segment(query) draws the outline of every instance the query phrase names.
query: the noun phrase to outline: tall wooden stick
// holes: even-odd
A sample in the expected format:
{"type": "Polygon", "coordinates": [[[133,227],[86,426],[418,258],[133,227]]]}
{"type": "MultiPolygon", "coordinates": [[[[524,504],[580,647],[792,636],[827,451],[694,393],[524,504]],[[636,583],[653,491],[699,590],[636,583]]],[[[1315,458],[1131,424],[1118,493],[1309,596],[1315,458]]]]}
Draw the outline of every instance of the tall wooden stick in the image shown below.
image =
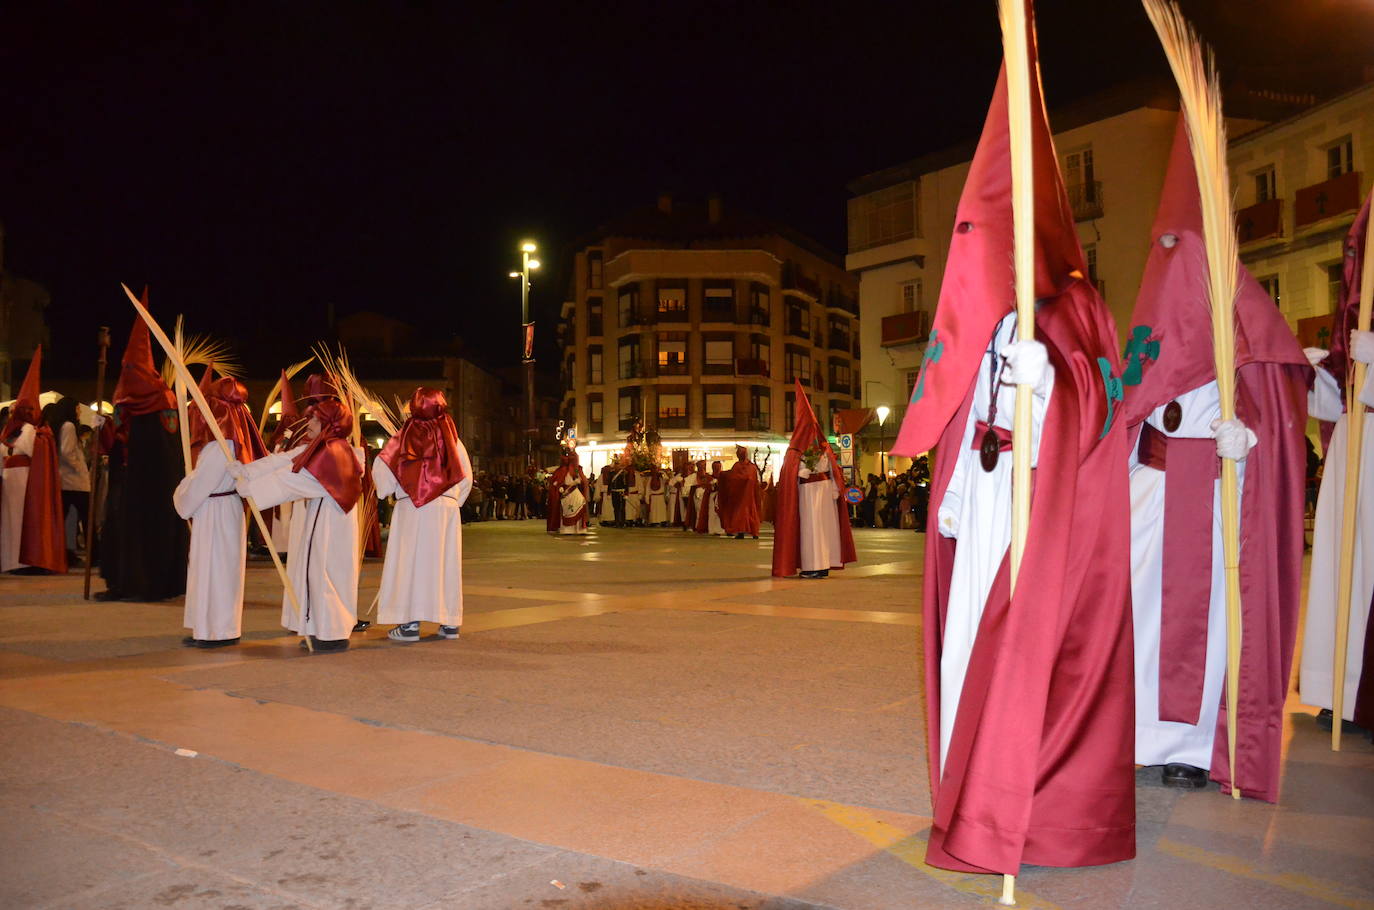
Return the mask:
{"type": "MultiPolygon", "coordinates": [[[[102,457],[99,444],[100,426],[95,429],[94,463],[92,468],[86,527],[86,563],[85,567],[83,599],[90,600],[92,568],[95,554],[96,526],[95,517],[102,476],[102,457]]],[[[97,341],[99,352],[97,367],[96,390],[96,400],[95,404],[97,416],[102,416],[100,412],[103,401],[107,352],[110,345],[109,327],[101,326],[98,331],[97,341]]]]}
{"type": "MultiPolygon", "coordinates": [[[[1333,666],[1332,723],[1332,750],[1340,752],[1343,721],[1345,680],[1350,617],[1352,605],[1357,516],[1365,409],[1358,398],[1366,380],[1368,365],[1350,358],[1347,372],[1346,409],[1347,420],[1346,467],[1343,501],[1333,666]]],[[[1370,237],[1374,232],[1367,229],[1364,241],[1357,329],[1369,332],[1371,324],[1371,311],[1374,307],[1374,256],[1370,237]]]]}
{"type": "MultiPolygon", "coordinates": [[[[179,421],[179,432],[183,458],[184,474],[190,474],[192,467],[191,446],[186,382],[183,378],[181,372],[177,371],[174,377],[174,390],[179,421]]],[[[175,323],[173,340],[176,350],[177,361],[185,363],[184,318],[179,315],[175,323]]]]}
{"type": "MultiPolygon", "coordinates": [[[[1167,0],[1143,0],[1145,9],[1159,37],[1180,91],[1182,109],[1199,186],[1209,278],[1208,285],[1213,333],[1214,363],[1222,422],[1235,418],[1235,337],[1234,316],[1239,263],[1227,159],[1226,127],[1222,110],[1219,79],[1210,50],[1205,55],[1201,41],[1175,5],[1167,0]]],[[[1221,499],[1227,639],[1226,687],[1228,758],[1232,797],[1242,798],[1236,778],[1236,745],[1240,695],[1240,665],[1242,628],[1239,560],[1239,488],[1236,461],[1223,458],[1221,462],[1221,499]]]]}
{"type": "MultiPolygon", "coordinates": [[[[220,446],[227,463],[235,458],[231,451],[211,408],[185,365],[177,356],[174,345],[147,310],[125,285],[121,284],[134,307],[164,351],[176,370],[220,446]]],[[[314,650],[309,634],[304,632],[301,609],[295,590],[275,549],[269,545],[268,550],[293,610],[296,622],[301,628],[309,651],[314,650]]],[[[264,539],[270,541],[270,535],[262,515],[252,497],[244,497],[264,539]]]]}
{"type": "MultiPolygon", "coordinates": [[[[1018,341],[1034,340],[1034,175],[1031,94],[1032,78],[1029,44],[1030,24],[1027,20],[1027,3],[1023,0],[999,0],[1007,85],[1014,244],[1013,259],[1018,341]]],[[[1019,383],[1016,388],[1012,441],[1012,523],[1010,549],[1010,589],[1014,593],[1025,549],[1029,523],[1032,437],[1032,386],[1019,383]]],[[[1003,879],[1002,905],[1014,905],[1015,874],[1007,874],[1003,879]]]]}

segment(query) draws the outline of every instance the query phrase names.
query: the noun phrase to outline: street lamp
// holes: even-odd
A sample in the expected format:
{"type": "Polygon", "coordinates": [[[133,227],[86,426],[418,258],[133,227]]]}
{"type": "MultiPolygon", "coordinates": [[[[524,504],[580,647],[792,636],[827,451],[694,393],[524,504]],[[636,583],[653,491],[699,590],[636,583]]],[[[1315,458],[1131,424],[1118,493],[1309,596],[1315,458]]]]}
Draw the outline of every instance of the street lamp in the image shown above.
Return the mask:
{"type": "Polygon", "coordinates": [[[509,272],[511,278],[519,278],[521,287],[521,309],[522,329],[521,346],[525,403],[527,414],[527,465],[532,465],[535,440],[538,434],[534,405],[534,372],[533,325],[529,313],[530,271],[540,268],[540,262],[530,256],[537,251],[537,245],[532,241],[527,240],[520,243],[522,270],[509,272]]]}
{"type": "Polygon", "coordinates": [[[880,405],[875,410],[880,426],[880,470],[883,476],[886,477],[885,456],[885,435],[881,432],[886,420],[891,412],[890,408],[885,405],[880,405]]]}

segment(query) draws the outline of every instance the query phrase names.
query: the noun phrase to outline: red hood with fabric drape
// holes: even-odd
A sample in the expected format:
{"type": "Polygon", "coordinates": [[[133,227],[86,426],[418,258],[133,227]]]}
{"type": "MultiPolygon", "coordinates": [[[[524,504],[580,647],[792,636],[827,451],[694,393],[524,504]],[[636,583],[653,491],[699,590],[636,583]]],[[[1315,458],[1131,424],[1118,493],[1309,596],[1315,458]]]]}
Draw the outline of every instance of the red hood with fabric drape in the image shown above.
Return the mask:
{"type": "Polygon", "coordinates": [[[795,388],[794,429],[777,479],[774,512],[774,540],[772,564],[772,576],[786,577],[796,574],[800,566],[800,514],[798,500],[798,486],[802,455],[814,443],[830,461],[833,481],[840,493],[836,503],[841,555],[840,564],[829,568],[843,569],[844,565],[857,560],[849,518],[847,501],[844,496],[845,484],[838,460],[828,442],[804,390],[798,381],[795,388]]]}
{"type": "Polygon", "coordinates": [[[345,403],[333,398],[324,398],[314,405],[310,414],[320,423],[320,431],[309,442],[302,453],[293,460],[292,472],[298,472],[305,469],[323,486],[327,493],[345,513],[352,511],[362,493],[362,471],[349,438],[353,424],[353,415],[345,403]]]}
{"type": "MultiPolygon", "coordinates": [[[[243,383],[231,376],[212,380],[213,367],[208,365],[200,383],[201,391],[210,406],[221,432],[227,440],[233,442],[236,459],[245,464],[266,456],[267,449],[247,404],[247,390],[243,383]]],[[[200,452],[206,444],[218,445],[198,406],[189,409],[188,418],[193,464],[197,463],[200,452]]]]}
{"type": "Polygon", "coordinates": [[[1349,360],[1349,338],[1351,331],[1357,327],[1360,291],[1366,235],[1370,219],[1371,205],[1374,200],[1374,191],[1371,190],[1343,242],[1343,272],[1341,296],[1332,317],[1332,333],[1329,356],[1320,364],[1335,378],[1344,402],[1349,360]]]}
{"type": "Polygon", "coordinates": [[[440,390],[422,387],[416,389],[410,400],[410,415],[399,430],[387,443],[378,457],[390,468],[398,483],[418,509],[441,496],[466,477],[459,452],[457,432],[445,397],[440,390]]]}
{"type": "Polygon", "coordinates": [[[42,423],[40,402],[42,349],[41,344],[35,351],[4,431],[4,437],[7,441],[27,424],[35,426],[35,435],[31,454],[20,529],[19,560],[22,564],[46,569],[59,574],[68,571],[57,445],[51,428],[42,423]]]}

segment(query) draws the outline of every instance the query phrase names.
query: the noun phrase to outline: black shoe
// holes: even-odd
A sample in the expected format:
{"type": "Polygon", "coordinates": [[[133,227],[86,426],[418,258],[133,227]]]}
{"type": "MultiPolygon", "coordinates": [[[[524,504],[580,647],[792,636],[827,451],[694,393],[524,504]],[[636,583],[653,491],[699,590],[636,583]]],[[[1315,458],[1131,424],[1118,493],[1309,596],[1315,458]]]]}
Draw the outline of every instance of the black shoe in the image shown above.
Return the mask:
{"type": "Polygon", "coordinates": [[[819,572],[815,571],[801,571],[798,577],[805,579],[815,579],[821,577],[819,572]]]}
{"type": "Polygon", "coordinates": [[[1165,764],[1162,770],[1162,781],[1164,786],[1173,788],[1194,789],[1207,787],[1208,775],[1207,771],[1190,765],[1178,763],[1165,764]]]}
{"type": "Polygon", "coordinates": [[[181,640],[181,644],[186,647],[200,647],[200,641],[191,636],[186,636],[181,640]]]}
{"type": "Polygon", "coordinates": [[[355,624],[352,631],[356,633],[367,630],[373,624],[369,621],[363,620],[358,620],[355,624]]]}
{"type": "Polygon", "coordinates": [[[819,570],[818,576],[822,578],[828,578],[830,569],[819,570]]]}
{"type": "Polygon", "coordinates": [[[123,599],[122,595],[115,591],[108,589],[107,590],[98,592],[93,595],[93,599],[100,601],[119,601],[123,599]]]}
{"type": "Polygon", "coordinates": [[[237,645],[240,641],[239,637],[217,640],[195,640],[195,646],[202,649],[213,649],[237,645]]]}
{"type": "MultiPolygon", "coordinates": [[[[1334,715],[1331,709],[1321,709],[1315,719],[1316,725],[1321,729],[1328,732],[1332,731],[1334,715]]],[[[1342,734],[1362,734],[1368,732],[1362,727],[1349,720],[1342,720],[1342,734]]]]}
{"type": "Polygon", "coordinates": [[[734,539],[744,539],[745,535],[742,533],[736,533],[738,534],[734,535],[734,539]]]}
{"type": "Polygon", "coordinates": [[[327,640],[321,640],[312,636],[310,641],[313,645],[313,650],[317,653],[341,652],[347,650],[349,646],[349,639],[327,640]]]}

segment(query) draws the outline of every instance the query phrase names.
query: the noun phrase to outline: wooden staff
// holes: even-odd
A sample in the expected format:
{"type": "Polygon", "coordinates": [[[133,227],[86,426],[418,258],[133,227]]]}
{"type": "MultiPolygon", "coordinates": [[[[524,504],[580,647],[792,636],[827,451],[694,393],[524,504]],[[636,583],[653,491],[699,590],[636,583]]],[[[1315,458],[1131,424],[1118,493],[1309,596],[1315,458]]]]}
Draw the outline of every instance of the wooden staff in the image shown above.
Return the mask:
{"type": "MultiPolygon", "coordinates": [[[[205,421],[219,444],[227,462],[233,461],[234,457],[221,430],[212,410],[186,366],[177,355],[174,345],[146,309],[125,285],[121,284],[134,307],[160,345],[200,410],[205,421]]],[[[313,652],[313,644],[301,621],[302,613],[294,588],[274,548],[269,545],[268,550],[292,607],[297,625],[301,627],[308,649],[313,652]]],[[[270,536],[262,515],[252,497],[244,497],[264,539],[270,541],[270,536]]]]}
{"type": "MultiPolygon", "coordinates": [[[[1346,404],[1347,425],[1346,464],[1336,607],[1336,621],[1333,666],[1332,725],[1332,751],[1340,751],[1343,721],[1344,693],[1350,618],[1352,604],[1357,515],[1365,409],[1357,397],[1366,382],[1368,364],[1348,358],[1346,404]]],[[[1357,327],[1361,331],[1370,331],[1371,311],[1374,307],[1374,258],[1370,240],[1371,231],[1366,230],[1363,246],[1363,257],[1357,327]]]]}
{"type": "MultiPolygon", "coordinates": [[[[1175,5],[1167,0],[1144,0],[1145,9],[1160,39],[1180,91],[1182,110],[1199,187],[1209,279],[1208,285],[1213,333],[1214,364],[1222,422],[1235,418],[1235,336],[1234,315],[1239,263],[1227,159],[1227,146],[1219,79],[1210,52],[1205,55],[1201,41],[1175,5]]],[[[1229,773],[1233,799],[1242,798],[1236,778],[1236,745],[1240,695],[1240,671],[1242,624],[1239,564],[1240,540],[1239,484],[1235,460],[1222,458],[1220,469],[1227,637],[1226,714],[1229,773]]]]}
{"type": "MultiPolygon", "coordinates": [[[[96,525],[95,521],[97,500],[99,495],[103,457],[100,451],[99,437],[101,428],[99,423],[95,429],[94,462],[92,468],[86,527],[86,562],[84,576],[84,590],[83,597],[86,601],[91,599],[91,577],[95,551],[96,525]]],[[[95,413],[100,417],[103,400],[105,373],[110,338],[109,327],[101,326],[98,330],[97,342],[99,351],[97,367],[95,413]]]]}
{"type": "MultiPolygon", "coordinates": [[[[184,474],[189,474],[192,469],[191,444],[189,427],[186,382],[178,370],[174,379],[174,390],[179,421],[179,432],[183,458],[184,474]]],[[[178,361],[185,363],[185,346],[183,320],[179,315],[174,326],[174,343],[178,361]]]]}
{"type": "MultiPolygon", "coordinates": [[[[1002,30],[1008,99],[1008,121],[1012,186],[1014,283],[1017,319],[1017,340],[1024,342],[1034,340],[1034,176],[1031,94],[1032,74],[1029,53],[1029,29],[1026,0],[999,0],[999,15],[1002,30]]],[[[1012,532],[1010,546],[1010,591],[1014,593],[1025,549],[1029,524],[1032,433],[1032,386],[1017,383],[1013,423],[1012,506],[1012,532]]],[[[1014,905],[1015,874],[1003,876],[1003,893],[998,902],[1004,905],[1014,905]]]]}

